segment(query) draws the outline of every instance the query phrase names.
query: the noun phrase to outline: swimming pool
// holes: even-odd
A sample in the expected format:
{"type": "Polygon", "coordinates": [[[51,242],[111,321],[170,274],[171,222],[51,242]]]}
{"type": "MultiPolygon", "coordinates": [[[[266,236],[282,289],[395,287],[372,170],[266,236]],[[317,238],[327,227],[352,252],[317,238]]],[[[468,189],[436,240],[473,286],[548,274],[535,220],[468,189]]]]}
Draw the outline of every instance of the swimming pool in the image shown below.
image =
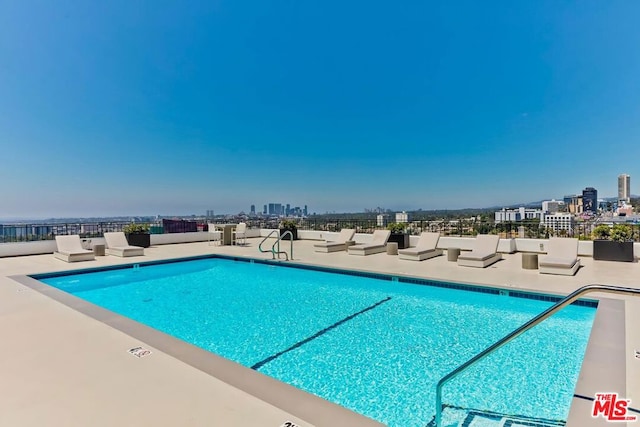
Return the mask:
{"type": "MultiPolygon", "coordinates": [[[[435,384],[441,377],[515,328],[550,306],[551,302],[500,295],[498,290],[475,288],[478,292],[438,286],[422,286],[383,276],[373,278],[215,258],[202,259],[36,279],[307,391],[389,425],[426,425],[434,416],[435,384]]],[[[566,419],[595,313],[594,307],[571,306],[539,325],[448,384],[444,390],[444,402],[455,407],[553,420],[566,419]]]]}

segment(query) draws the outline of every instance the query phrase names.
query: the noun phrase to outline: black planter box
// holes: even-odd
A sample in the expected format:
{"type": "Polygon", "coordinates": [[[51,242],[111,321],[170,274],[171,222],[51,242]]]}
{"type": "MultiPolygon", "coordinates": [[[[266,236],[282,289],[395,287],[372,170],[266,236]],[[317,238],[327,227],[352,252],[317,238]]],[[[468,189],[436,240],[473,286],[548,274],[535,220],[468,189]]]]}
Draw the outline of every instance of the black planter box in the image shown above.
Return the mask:
{"type": "Polygon", "coordinates": [[[391,233],[388,242],[394,242],[398,244],[398,249],[404,249],[410,247],[410,238],[409,234],[397,234],[391,233]]]}
{"type": "Polygon", "coordinates": [[[129,244],[129,245],[133,246],[137,246],[141,247],[146,248],[150,247],[150,234],[143,234],[140,233],[136,234],[127,234],[126,237],[129,244]]]}
{"type": "Polygon", "coordinates": [[[634,261],[633,246],[633,242],[618,242],[606,240],[593,240],[593,258],[596,260],[617,261],[630,262],[634,261]]]}
{"type": "Polygon", "coordinates": [[[293,240],[298,240],[297,231],[297,229],[280,229],[280,232],[281,240],[291,240],[291,235],[288,234],[284,236],[282,235],[287,231],[291,231],[291,232],[293,235],[293,240]]]}

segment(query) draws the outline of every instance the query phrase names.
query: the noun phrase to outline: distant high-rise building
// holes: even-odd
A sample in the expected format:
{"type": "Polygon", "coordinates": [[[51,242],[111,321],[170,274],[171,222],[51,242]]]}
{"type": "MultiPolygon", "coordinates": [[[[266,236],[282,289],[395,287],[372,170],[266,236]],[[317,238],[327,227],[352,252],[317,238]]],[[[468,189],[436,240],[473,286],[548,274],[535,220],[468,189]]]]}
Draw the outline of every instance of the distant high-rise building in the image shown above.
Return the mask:
{"type": "Polygon", "coordinates": [[[304,205],[304,212],[303,210],[304,216],[308,216],[308,212],[307,205],[304,205]]]}
{"type": "Polygon", "coordinates": [[[283,213],[283,207],[281,203],[269,203],[268,208],[268,214],[271,215],[282,215],[283,213]]]}
{"type": "Polygon", "coordinates": [[[583,213],[583,196],[579,194],[575,195],[564,196],[564,202],[567,212],[574,214],[578,214],[583,213]]]}
{"type": "Polygon", "coordinates": [[[214,217],[214,211],[212,210],[207,210],[206,212],[206,216],[209,220],[210,219],[214,217]]]}
{"type": "Polygon", "coordinates": [[[508,209],[504,208],[500,211],[497,211],[494,213],[495,223],[508,222],[523,221],[535,219],[542,219],[543,211],[539,209],[528,209],[524,207],[521,207],[517,209],[508,209]]]}
{"type": "Polygon", "coordinates": [[[384,214],[378,214],[376,218],[377,226],[380,227],[386,227],[388,224],[388,215],[384,214]]]}
{"type": "Polygon", "coordinates": [[[268,211],[267,209],[267,205],[265,204],[263,207],[263,214],[266,215],[267,215],[268,211]]]}
{"type": "Polygon", "coordinates": [[[291,209],[290,204],[286,204],[285,216],[286,214],[288,217],[291,213],[291,209]]]}
{"type": "Polygon", "coordinates": [[[597,190],[592,187],[588,187],[583,190],[582,194],[583,204],[583,212],[589,212],[593,213],[597,212],[597,190]]]}
{"type": "Polygon", "coordinates": [[[542,204],[542,211],[546,213],[550,213],[552,214],[556,212],[560,211],[561,204],[565,204],[561,201],[557,201],[554,199],[550,201],[543,201],[542,204]]]}
{"type": "Polygon", "coordinates": [[[620,202],[625,201],[623,202],[630,203],[630,175],[626,174],[622,174],[618,176],[618,201],[620,202]]]}
{"type": "Polygon", "coordinates": [[[546,228],[553,230],[555,232],[565,231],[569,234],[573,232],[573,215],[569,213],[563,213],[557,212],[553,214],[545,214],[542,221],[546,228]]]}
{"type": "Polygon", "coordinates": [[[250,208],[250,213],[253,215],[255,215],[256,211],[255,210],[255,205],[252,204],[250,208]]]}
{"type": "Polygon", "coordinates": [[[409,215],[404,210],[403,212],[395,214],[395,219],[396,223],[408,223],[409,221],[409,215]]]}

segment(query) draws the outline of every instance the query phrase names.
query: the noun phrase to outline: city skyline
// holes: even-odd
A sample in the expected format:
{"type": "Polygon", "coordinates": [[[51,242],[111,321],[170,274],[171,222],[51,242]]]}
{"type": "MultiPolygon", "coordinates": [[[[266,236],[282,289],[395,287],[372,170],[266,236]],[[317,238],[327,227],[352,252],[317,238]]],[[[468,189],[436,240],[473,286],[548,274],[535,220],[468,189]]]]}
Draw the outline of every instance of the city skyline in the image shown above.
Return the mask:
{"type": "Polygon", "coordinates": [[[271,202],[263,204],[261,209],[257,209],[256,204],[251,204],[248,209],[241,209],[235,212],[221,212],[214,209],[208,209],[204,212],[190,212],[174,213],[170,212],[150,214],[141,214],[131,213],[108,215],[99,215],[85,216],[79,215],[38,217],[34,216],[12,217],[0,217],[0,221],[34,220],[70,218],[115,218],[168,217],[208,217],[232,215],[240,215],[295,216],[322,215],[330,213],[342,214],[346,213],[397,212],[414,211],[466,210],[470,209],[487,210],[498,208],[513,208],[540,204],[544,207],[545,202],[562,202],[567,203],[567,199],[584,198],[587,193],[591,201],[586,207],[587,211],[594,210],[588,206],[594,206],[599,201],[610,200],[621,201],[620,196],[623,187],[629,197],[624,200],[627,204],[634,195],[630,191],[630,174],[620,174],[617,179],[618,187],[618,197],[612,196],[598,196],[598,189],[591,187],[586,187],[582,190],[561,196],[547,197],[537,201],[530,200],[498,205],[487,204],[480,206],[457,208],[429,209],[421,207],[413,209],[400,208],[395,209],[380,207],[338,212],[325,210],[312,211],[308,209],[308,203],[301,206],[294,206],[290,203],[281,203],[271,202]]]}
{"type": "MultiPolygon", "coordinates": [[[[601,201],[609,200],[617,202],[616,197],[612,196],[597,197],[597,190],[592,187],[588,187],[581,191],[561,197],[550,197],[537,201],[526,201],[500,205],[490,205],[453,209],[429,209],[419,208],[410,210],[404,209],[393,209],[381,207],[363,209],[345,212],[327,211],[311,211],[306,204],[301,207],[280,203],[270,203],[264,204],[261,210],[257,209],[257,205],[251,204],[248,211],[244,209],[234,212],[217,212],[213,209],[208,209],[203,213],[194,212],[179,214],[172,213],[143,215],[129,214],[106,216],[107,215],[88,217],[79,216],[59,217],[0,217],[0,223],[5,220],[10,222],[34,220],[39,221],[51,219],[55,220],[64,219],[118,218],[122,220],[129,218],[135,218],[139,220],[150,217],[162,217],[166,218],[175,217],[196,217],[207,218],[221,216],[253,215],[258,216],[287,216],[286,211],[288,205],[290,206],[291,216],[324,215],[333,213],[338,214],[386,213],[413,212],[423,211],[423,212],[448,210],[453,211],[476,210],[509,209],[519,209],[525,206],[541,205],[543,211],[547,210],[545,204],[567,203],[567,198],[573,199],[569,203],[577,203],[576,198],[582,199],[586,191],[596,190],[596,200],[601,201]],[[278,213],[274,212],[274,207],[280,205],[282,212],[278,213]]],[[[640,196],[631,194],[629,196],[640,197],[640,196]]],[[[629,179],[629,175],[623,174],[629,179]]]]}
{"type": "Polygon", "coordinates": [[[2,151],[0,218],[35,218],[161,215],[188,215],[213,209],[221,214],[245,211],[259,200],[306,200],[311,212],[358,212],[379,204],[396,211],[475,208],[516,204],[577,193],[590,186],[604,197],[617,197],[616,179],[622,172],[637,177],[640,131],[639,82],[640,58],[636,53],[640,30],[636,24],[640,2],[520,2],[516,4],[460,2],[451,5],[426,1],[393,6],[386,2],[265,3],[209,2],[140,2],[78,3],[65,0],[58,2],[11,2],[0,5],[0,136],[2,151]]]}

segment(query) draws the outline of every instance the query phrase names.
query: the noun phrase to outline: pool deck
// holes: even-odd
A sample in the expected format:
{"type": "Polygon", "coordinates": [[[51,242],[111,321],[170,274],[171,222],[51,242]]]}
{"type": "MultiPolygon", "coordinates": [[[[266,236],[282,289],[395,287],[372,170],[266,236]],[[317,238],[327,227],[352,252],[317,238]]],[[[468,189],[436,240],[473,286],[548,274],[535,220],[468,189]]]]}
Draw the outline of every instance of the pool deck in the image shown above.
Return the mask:
{"type": "MultiPolygon", "coordinates": [[[[54,258],[52,254],[5,258],[0,258],[0,338],[2,351],[0,359],[0,426],[110,426],[114,425],[195,426],[281,426],[290,421],[300,426],[373,426],[379,424],[311,395],[176,340],[59,292],[44,289],[21,275],[73,270],[210,254],[269,259],[272,255],[258,252],[259,238],[254,238],[245,246],[210,246],[205,242],[153,246],[145,250],[145,257],[121,258],[110,256],[96,257],[95,261],[67,263],[54,258]],[[152,352],[140,359],[128,351],[139,346],[152,352]]],[[[597,261],[581,256],[582,267],[575,276],[542,275],[536,270],[521,269],[521,254],[505,254],[501,261],[485,269],[462,267],[442,256],[421,262],[401,260],[385,253],[366,256],[349,255],[345,252],[315,253],[313,240],[294,241],[294,262],[306,264],[525,290],[562,295],[588,284],[608,284],[636,288],[640,287],[640,264],[597,261]]],[[[633,355],[640,347],[640,315],[640,298],[611,295],[591,295],[586,298],[602,298],[576,390],[577,395],[593,398],[596,392],[618,392],[621,398],[631,399],[632,408],[640,409],[640,358],[633,355]]],[[[574,397],[568,427],[610,426],[603,418],[591,418],[591,400],[574,397]]],[[[615,425],[640,425],[640,421],[615,425]]]]}

